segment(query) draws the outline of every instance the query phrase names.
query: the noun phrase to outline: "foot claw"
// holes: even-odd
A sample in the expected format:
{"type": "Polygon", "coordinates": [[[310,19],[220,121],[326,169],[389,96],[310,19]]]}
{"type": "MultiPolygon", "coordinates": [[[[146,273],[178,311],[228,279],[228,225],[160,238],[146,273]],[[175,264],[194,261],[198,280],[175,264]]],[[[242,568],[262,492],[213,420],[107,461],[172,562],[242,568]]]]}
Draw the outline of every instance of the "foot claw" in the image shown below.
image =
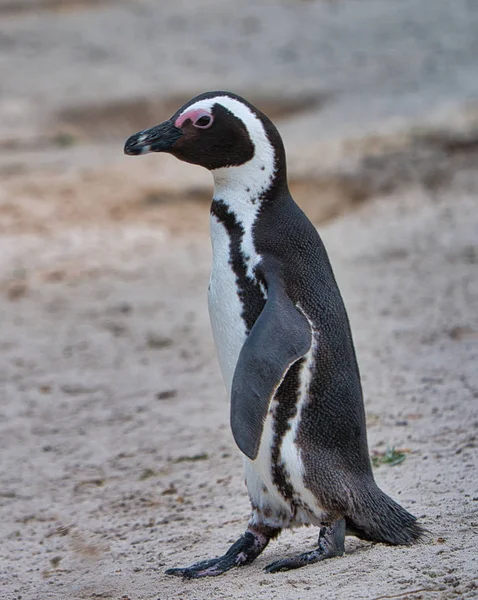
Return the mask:
{"type": "Polygon", "coordinates": [[[188,578],[188,573],[189,569],[187,568],[170,568],[165,571],[166,576],[167,575],[171,575],[188,578]]]}
{"type": "Polygon", "coordinates": [[[216,576],[221,574],[230,569],[232,565],[226,565],[220,558],[202,561],[194,564],[189,567],[181,568],[170,568],[165,571],[165,575],[172,575],[182,577],[185,579],[189,579],[198,578],[206,576],[216,576]]]}
{"type": "Polygon", "coordinates": [[[264,568],[265,572],[270,573],[274,573],[282,571],[286,571],[299,568],[308,564],[315,561],[308,560],[308,555],[313,553],[307,553],[298,556],[279,560],[269,564],[264,568]]]}
{"type": "Polygon", "coordinates": [[[287,570],[290,569],[286,567],[282,564],[286,561],[282,560],[281,560],[268,564],[263,570],[267,573],[274,573],[279,572],[283,570],[287,570]]]}

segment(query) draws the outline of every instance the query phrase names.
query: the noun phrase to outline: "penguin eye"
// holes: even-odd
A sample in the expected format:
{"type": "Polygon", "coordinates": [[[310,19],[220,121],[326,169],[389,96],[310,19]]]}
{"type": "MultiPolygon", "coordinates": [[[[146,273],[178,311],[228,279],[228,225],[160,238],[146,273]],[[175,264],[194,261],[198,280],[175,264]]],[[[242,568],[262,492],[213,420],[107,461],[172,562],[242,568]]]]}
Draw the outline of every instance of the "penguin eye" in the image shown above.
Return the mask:
{"type": "Polygon", "coordinates": [[[213,123],[213,119],[212,115],[201,115],[193,124],[194,126],[198,128],[206,129],[210,127],[213,123]]]}

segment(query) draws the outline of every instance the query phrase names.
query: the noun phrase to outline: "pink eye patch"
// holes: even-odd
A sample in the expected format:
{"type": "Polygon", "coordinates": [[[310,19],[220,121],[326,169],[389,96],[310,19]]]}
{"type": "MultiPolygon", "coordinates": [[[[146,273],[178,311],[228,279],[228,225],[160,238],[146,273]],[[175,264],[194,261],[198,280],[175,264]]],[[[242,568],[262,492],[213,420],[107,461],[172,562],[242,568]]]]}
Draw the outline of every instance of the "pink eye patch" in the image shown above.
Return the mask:
{"type": "Polygon", "coordinates": [[[207,118],[212,122],[213,117],[209,112],[204,109],[198,108],[200,109],[194,109],[187,111],[178,117],[174,123],[176,127],[180,128],[185,122],[185,121],[190,120],[194,124],[203,117],[207,118]]]}

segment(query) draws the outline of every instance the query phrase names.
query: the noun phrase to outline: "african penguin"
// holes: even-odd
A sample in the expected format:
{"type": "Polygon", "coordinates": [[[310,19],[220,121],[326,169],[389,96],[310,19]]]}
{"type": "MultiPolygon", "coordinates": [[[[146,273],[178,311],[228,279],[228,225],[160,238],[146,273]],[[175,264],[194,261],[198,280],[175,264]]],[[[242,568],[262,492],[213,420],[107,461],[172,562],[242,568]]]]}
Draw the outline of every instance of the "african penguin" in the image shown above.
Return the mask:
{"type": "Polygon", "coordinates": [[[210,220],[213,258],[208,297],[211,324],[220,365],[231,404],[231,427],[235,441],[244,455],[246,483],[253,511],[246,531],[221,557],[196,563],[189,567],[170,569],[166,573],[191,578],[220,575],[233,567],[251,563],[284,528],[316,524],[320,529],[317,549],[267,565],[266,572],[288,570],[343,554],[346,533],[371,541],[407,545],[419,541],[425,532],[414,517],[379,489],[373,478],[367,443],[364,407],[359,372],[347,314],[325,249],[318,232],[292,198],[287,185],[285,150],[277,129],[267,117],[243,98],[228,92],[208,92],[191,99],[164,123],[129,137],[124,150],[129,156],[153,152],[168,152],[181,160],[208,168],[215,178],[210,220]]]}

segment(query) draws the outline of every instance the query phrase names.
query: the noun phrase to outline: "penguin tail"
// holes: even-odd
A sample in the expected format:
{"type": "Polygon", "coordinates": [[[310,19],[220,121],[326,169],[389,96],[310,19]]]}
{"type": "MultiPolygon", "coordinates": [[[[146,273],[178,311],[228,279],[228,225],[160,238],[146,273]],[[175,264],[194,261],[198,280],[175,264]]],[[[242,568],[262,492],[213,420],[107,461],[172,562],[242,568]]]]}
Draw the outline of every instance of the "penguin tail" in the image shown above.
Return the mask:
{"type": "Polygon", "coordinates": [[[347,533],[368,541],[378,542],[393,545],[411,545],[422,541],[427,537],[429,532],[418,523],[416,518],[387,495],[374,483],[364,491],[356,501],[351,512],[352,516],[345,516],[347,533]]]}

